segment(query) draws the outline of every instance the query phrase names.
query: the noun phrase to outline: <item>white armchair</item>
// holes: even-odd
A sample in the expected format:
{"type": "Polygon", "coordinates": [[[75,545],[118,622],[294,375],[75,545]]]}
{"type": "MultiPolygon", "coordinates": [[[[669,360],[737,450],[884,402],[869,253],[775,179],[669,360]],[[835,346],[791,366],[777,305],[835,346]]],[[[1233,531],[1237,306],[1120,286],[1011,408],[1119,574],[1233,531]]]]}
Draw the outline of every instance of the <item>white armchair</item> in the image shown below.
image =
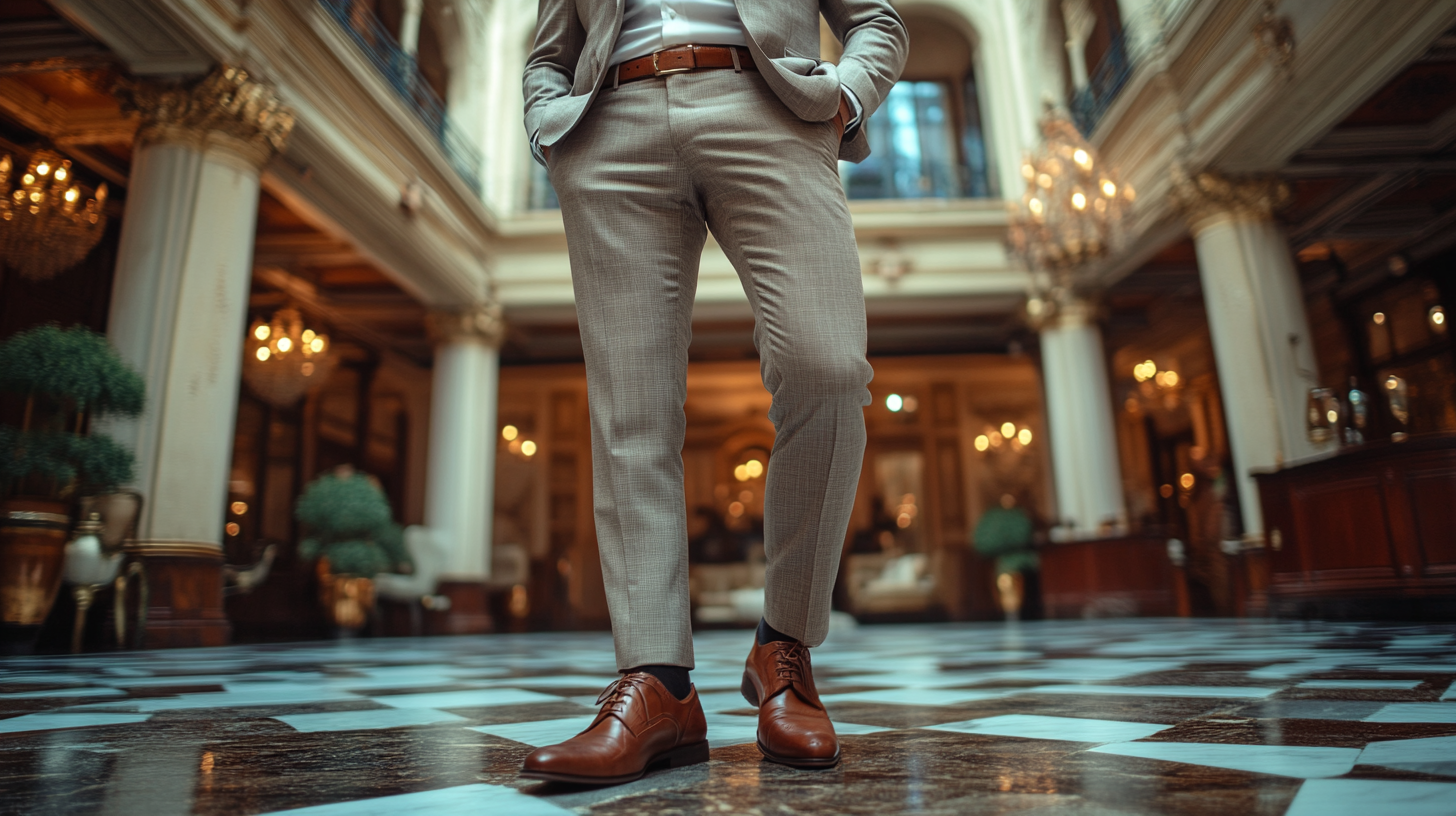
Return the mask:
{"type": "Polygon", "coordinates": [[[405,545],[414,564],[414,572],[409,574],[380,573],[373,578],[377,597],[404,603],[410,608],[412,633],[418,636],[422,631],[422,610],[444,611],[450,607],[449,598],[436,594],[438,578],[449,556],[444,544],[434,530],[420,525],[412,525],[404,530],[405,545]]]}

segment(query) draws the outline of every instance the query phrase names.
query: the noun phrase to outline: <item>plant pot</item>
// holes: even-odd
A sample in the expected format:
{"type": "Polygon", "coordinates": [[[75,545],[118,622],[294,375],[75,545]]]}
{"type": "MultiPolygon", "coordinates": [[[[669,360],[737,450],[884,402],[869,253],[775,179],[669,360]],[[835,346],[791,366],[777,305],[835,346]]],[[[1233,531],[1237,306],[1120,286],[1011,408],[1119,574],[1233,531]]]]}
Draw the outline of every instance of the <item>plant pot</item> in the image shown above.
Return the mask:
{"type": "Polygon", "coordinates": [[[0,654],[28,654],[33,652],[36,638],[58,594],[63,572],[67,534],[71,524],[67,503],[42,499],[15,498],[0,502],[0,654]]]}
{"type": "Polygon", "coordinates": [[[373,611],[375,600],[375,591],[373,579],[330,573],[321,567],[319,574],[320,584],[320,599],[329,618],[341,636],[354,636],[366,624],[373,611]]]}
{"type": "Polygon", "coordinates": [[[1025,593],[1025,578],[1021,572],[1002,572],[996,576],[996,587],[998,604],[1008,620],[1019,620],[1025,593]]]}

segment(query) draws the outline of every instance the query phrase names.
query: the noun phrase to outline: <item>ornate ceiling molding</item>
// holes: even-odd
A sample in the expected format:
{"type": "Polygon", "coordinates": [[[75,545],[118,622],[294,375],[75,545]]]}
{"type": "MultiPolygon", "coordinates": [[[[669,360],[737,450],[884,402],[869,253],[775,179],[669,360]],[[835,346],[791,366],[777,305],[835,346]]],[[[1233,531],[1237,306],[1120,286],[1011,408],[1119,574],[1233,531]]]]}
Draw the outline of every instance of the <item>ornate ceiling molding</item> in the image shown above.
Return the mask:
{"type": "Polygon", "coordinates": [[[244,69],[221,65],[197,83],[167,84],[135,79],[123,79],[114,90],[123,110],[140,115],[141,125],[137,133],[137,144],[179,143],[229,146],[261,168],[275,152],[281,152],[294,125],[294,115],[267,85],[254,79],[244,69]]]}

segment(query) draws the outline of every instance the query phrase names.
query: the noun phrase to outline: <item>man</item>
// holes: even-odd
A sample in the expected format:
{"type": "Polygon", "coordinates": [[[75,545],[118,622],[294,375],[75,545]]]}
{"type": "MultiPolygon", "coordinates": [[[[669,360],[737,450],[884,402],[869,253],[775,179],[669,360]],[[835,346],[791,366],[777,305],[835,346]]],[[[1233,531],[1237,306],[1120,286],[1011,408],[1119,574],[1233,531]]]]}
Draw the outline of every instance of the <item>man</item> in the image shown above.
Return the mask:
{"type": "Polygon", "coordinates": [[[870,400],[861,271],[852,226],[837,170],[837,159],[860,161],[870,152],[861,124],[878,106],[899,76],[908,49],[905,27],[886,0],[540,0],[536,40],[524,74],[525,122],[537,159],[545,164],[562,208],[587,371],[593,452],[594,511],[620,677],[600,697],[601,711],[587,730],[562,744],[541,748],[525,759],[523,777],[602,785],[637,779],[650,767],[687,765],[708,759],[705,717],[687,672],[693,667],[682,459],[686,367],[698,266],[709,229],[739,273],[756,319],[754,338],[777,432],[765,495],[766,606],[743,676],[743,695],[759,710],[758,747],[766,759],[797,767],[831,767],[840,759],[837,739],[815,689],[807,650],[827,635],[830,598],[866,443],[862,409],[870,400]],[[838,66],[819,60],[820,13],[845,47],[838,66]]]}

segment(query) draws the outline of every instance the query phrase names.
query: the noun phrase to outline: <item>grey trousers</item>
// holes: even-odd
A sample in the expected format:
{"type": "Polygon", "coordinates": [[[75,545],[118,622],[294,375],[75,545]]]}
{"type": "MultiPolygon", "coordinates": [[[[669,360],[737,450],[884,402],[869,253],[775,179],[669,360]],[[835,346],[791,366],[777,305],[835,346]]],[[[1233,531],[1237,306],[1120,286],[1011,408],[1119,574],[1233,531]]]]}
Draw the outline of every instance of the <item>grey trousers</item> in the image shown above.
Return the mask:
{"type": "Polygon", "coordinates": [[[741,279],[756,320],[754,336],[776,432],[765,491],[766,618],[770,625],[813,646],[827,634],[830,600],[866,444],[862,409],[870,401],[863,288],[852,224],[837,172],[837,133],[830,122],[804,122],[786,108],[757,73],[724,69],[654,78],[603,89],[582,122],[551,149],[549,174],[561,202],[588,378],[596,529],[619,669],[652,664],[693,666],[682,450],[691,319],[701,253],[710,229],[741,279]]]}

